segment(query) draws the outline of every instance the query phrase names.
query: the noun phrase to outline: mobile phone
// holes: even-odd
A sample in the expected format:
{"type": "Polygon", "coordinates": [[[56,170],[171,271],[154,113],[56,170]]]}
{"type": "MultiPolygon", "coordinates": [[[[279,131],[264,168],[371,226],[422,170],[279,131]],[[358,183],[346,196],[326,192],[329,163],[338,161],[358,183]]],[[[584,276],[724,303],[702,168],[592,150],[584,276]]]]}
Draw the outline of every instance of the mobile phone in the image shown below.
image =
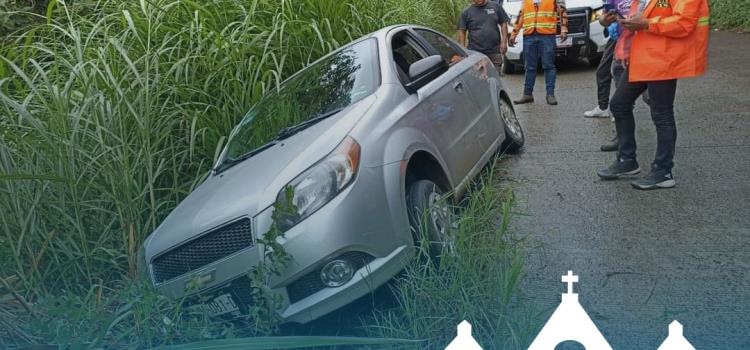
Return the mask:
{"type": "Polygon", "coordinates": [[[603,6],[604,12],[609,12],[616,11],[615,6],[614,4],[608,3],[604,3],[603,6]]]}

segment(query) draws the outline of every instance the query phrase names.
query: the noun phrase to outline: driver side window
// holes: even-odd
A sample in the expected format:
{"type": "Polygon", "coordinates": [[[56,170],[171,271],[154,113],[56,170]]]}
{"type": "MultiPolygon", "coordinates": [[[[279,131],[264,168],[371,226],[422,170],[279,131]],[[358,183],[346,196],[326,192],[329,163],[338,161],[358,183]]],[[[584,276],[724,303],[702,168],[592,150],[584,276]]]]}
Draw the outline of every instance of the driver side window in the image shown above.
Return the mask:
{"type": "Polygon", "coordinates": [[[452,63],[466,56],[465,52],[456,45],[456,44],[446,37],[438,33],[424,29],[415,29],[416,32],[430,45],[434,48],[447,63],[452,63]]]}
{"type": "Polygon", "coordinates": [[[412,80],[409,77],[409,69],[412,64],[426,57],[423,49],[417,45],[415,41],[409,36],[406,31],[395,36],[392,41],[392,50],[393,58],[401,81],[404,85],[412,80]]]}

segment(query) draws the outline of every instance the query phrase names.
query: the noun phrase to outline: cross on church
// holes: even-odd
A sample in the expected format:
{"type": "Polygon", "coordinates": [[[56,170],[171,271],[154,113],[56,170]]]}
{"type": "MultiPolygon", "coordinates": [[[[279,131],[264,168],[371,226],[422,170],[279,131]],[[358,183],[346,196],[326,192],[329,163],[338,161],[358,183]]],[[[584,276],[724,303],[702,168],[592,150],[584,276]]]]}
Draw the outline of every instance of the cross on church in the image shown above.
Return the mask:
{"type": "Polygon", "coordinates": [[[573,291],[573,283],[577,283],[579,280],[579,276],[575,275],[573,275],[572,271],[569,270],[567,275],[562,276],[562,281],[563,283],[567,283],[567,287],[568,289],[567,294],[574,294],[573,291]]]}

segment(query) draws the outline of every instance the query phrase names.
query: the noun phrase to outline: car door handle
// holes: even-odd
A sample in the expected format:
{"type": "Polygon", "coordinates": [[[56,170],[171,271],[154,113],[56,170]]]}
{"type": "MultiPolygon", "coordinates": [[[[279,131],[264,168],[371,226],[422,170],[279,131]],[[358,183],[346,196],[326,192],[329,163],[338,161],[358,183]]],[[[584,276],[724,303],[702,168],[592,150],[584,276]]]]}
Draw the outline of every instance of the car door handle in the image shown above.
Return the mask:
{"type": "Polygon", "coordinates": [[[464,87],[462,82],[455,82],[453,86],[454,90],[460,94],[464,93],[463,92],[464,87]]]}

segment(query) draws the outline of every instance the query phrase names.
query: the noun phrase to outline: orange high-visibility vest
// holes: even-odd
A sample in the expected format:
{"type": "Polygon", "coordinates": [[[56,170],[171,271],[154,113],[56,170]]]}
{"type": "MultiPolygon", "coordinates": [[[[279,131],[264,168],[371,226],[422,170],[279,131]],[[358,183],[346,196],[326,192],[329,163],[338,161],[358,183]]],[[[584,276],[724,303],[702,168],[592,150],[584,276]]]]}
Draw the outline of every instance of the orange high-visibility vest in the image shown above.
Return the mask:
{"type": "Polygon", "coordinates": [[[541,0],[538,6],[535,6],[533,0],[524,0],[522,11],[523,11],[523,16],[522,21],[523,25],[524,35],[529,35],[535,33],[548,35],[557,33],[557,22],[558,18],[557,13],[557,0],[541,0]]]}
{"type": "Polygon", "coordinates": [[[709,8],[707,0],[651,0],[643,12],[643,18],[648,19],[649,23],[648,30],[637,31],[632,41],[629,65],[629,81],[633,82],[677,79],[702,75],[706,70],[709,32],[709,8]]]}

